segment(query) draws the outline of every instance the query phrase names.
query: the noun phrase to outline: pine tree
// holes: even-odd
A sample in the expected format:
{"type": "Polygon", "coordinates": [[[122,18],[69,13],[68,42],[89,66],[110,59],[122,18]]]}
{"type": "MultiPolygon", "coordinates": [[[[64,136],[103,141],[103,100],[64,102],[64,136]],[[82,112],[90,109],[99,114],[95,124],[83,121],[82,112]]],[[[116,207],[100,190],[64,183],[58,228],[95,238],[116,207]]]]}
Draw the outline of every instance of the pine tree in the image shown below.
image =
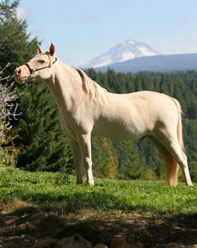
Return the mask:
{"type": "Polygon", "coordinates": [[[12,1],[12,4],[10,0],[5,0],[0,2],[0,64],[3,68],[8,62],[12,64],[8,69],[9,73],[12,74],[14,69],[15,68],[31,58],[35,54],[37,50],[37,45],[38,43],[37,38],[30,39],[30,35],[28,35],[26,30],[27,28],[27,24],[25,20],[17,20],[16,10],[19,5],[19,0],[12,1]]]}
{"type": "MultiPolygon", "coordinates": [[[[9,82],[5,82],[9,84],[12,80],[11,76],[16,65],[18,61],[22,62],[24,60],[30,58],[26,55],[28,54],[28,50],[24,51],[23,48],[24,40],[28,39],[23,31],[21,32],[24,27],[25,29],[25,23],[18,20],[16,16],[16,9],[18,6],[19,1],[15,1],[14,0],[12,4],[9,0],[5,0],[0,2],[0,67],[4,69],[5,68],[3,75],[9,77],[9,82]],[[19,47],[23,49],[21,51],[17,51],[19,47]]],[[[4,133],[5,141],[2,149],[7,152],[6,158],[8,158],[6,164],[9,165],[15,166],[16,160],[15,162],[17,151],[18,153],[18,149],[13,143],[15,138],[18,134],[18,128],[13,128],[8,130],[4,133]],[[11,158],[11,160],[8,159],[11,158]]],[[[31,48],[35,51],[36,45],[36,39],[34,39],[28,43],[28,49],[31,48]]],[[[13,127],[14,122],[12,118],[11,125],[13,127]]],[[[5,84],[2,80],[0,84],[5,84]]],[[[12,92],[16,89],[13,87],[12,92]]],[[[6,88],[6,85],[1,86],[6,88]]],[[[16,105],[16,101],[13,103],[16,105]]]]}
{"type": "MultiPolygon", "coordinates": [[[[49,170],[54,171],[65,168],[67,165],[70,169],[72,165],[72,156],[70,147],[60,127],[57,115],[57,109],[48,90],[46,85],[39,82],[33,82],[17,88],[21,93],[19,105],[19,110],[22,114],[19,122],[15,123],[15,126],[20,130],[17,139],[15,140],[15,144],[19,149],[17,166],[32,170],[49,170]]],[[[19,5],[19,0],[16,0],[12,2],[9,0],[5,0],[0,3],[0,65],[6,65],[9,61],[11,64],[7,73],[12,74],[14,69],[18,66],[26,62],[36,54],[38,41],[36,38],[31,39],[29,34],[27,34],[27,25],[26,21],[17,19],[16,10],[19,5]]]]}
{"type": "Polygon", "coordinates": [[[118,161],[119,165],[118,172],[118,178],[123,179],[137,179],[142,178],[145,171],[143,158],[141,158],[136,145],[136,141],[134,140],[130,139],[128,140],[124,140],[120,141],[117,148],[116,149],[118,148],[118,161]]]}
{"type": "Polygon", "coordinates": [[[117,160],[113,150],[113,148],[110,142],[107,138],[103,138],[103,148],[107,151],[108,155],[107,168],[107,178],[113,179],[116,178],[117,162],[117,160]]]}
{"type": "Polygon", "coordinates": [[[98,177],[104,178],[108,178],[112,179],[116,177],[117,163],[116,155],[110,142],[108,139],[99,137],[93,137],[92,141],[93,165],[94,175],[98,177]]]}
{"type": "Polygon", "coordinates": [[[21,146],[21,150],[18,157],[18,167],[23,167],[29,170],[55,171],[62,170],[72,167],[72,154],[71,149],[66,139],[60,126],[56,108],[52,98],[46,85],[40,82],[41,83],[29,84],[31,88],[29,92],[26,91],[21,99],[21,108],[24,109],[24,113],[19,123],[20,128],[18,142],[21,146]],[[35,94],[30,95],[32,91],[35,94]]]}

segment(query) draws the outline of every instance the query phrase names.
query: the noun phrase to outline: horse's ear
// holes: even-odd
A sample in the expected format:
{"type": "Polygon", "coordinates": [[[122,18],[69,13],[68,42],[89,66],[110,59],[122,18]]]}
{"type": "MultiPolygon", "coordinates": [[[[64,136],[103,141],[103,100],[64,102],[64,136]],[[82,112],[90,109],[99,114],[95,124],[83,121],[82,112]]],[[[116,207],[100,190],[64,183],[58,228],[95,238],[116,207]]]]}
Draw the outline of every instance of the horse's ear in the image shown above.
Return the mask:
{"type": "Polygon", "coordinates": [[[50,55],[53,56],[55,52],[55,47],[53,43],[51,43],[50,50],[50,55]]]}
{"type": "Polygon", "coordinates": [[[42,46],[38,45],[38,49],[39,53],[44,53],[44,50],[40,47],[42,46]]]}

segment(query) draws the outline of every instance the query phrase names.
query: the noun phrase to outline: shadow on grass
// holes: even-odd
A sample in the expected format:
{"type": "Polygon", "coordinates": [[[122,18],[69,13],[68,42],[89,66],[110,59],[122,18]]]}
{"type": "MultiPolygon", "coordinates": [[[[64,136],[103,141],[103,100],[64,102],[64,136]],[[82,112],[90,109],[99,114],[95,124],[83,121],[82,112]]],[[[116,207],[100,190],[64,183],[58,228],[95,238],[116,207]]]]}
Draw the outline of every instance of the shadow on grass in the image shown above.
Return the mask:
{"type": "MultiPolygon", "coordinates": [[[[60,194],[36,193],[26,194],[20,198],[24,201],[28,201],[39,206],[49,205],[64,206],[66,213],[74,212],[85,209],[100,210],[108,211],[109,210],[135,211],[144,213],[145,212],[149,212],[157,214],[160,214],[160,210],[152,206],[148,206],[144,204],[140,205],[135,203],[135,201],[128,200],[123,197],[119,197],[105,192],[104,193],[95,191],[89,192],[78,192],[70,194],[63,194],[65,193],[60,194]]],[[[22,193],[18,194],[22,196],[22,193]]]]}
{"type": "MultiPolygon", "coordinates": [[[[51,192],[32,192],[18,191],[17,194],[22,201],[30,203],[39,206],[50,206],[50,205],[63,207],[67,213],[74,212],[85,209],[97,210],[101,210],[108,211],[106,210],[135,211],[141,213],[152,213],[152,215],[172,215],[183,212],[190,212],[195,209],[196,203],[196,199],[191,199],[188,201],[184,201],[182,205],[180,199],[176,200],[174,206],[170,201],[168,205],[169,198],[162,199],[164,204],[160,203],[154,202],[155,199],[147,193],[142,197],[138,191],[141,198],[135,195],[132,197],[128,196],[128,193],[124,195],[123,193],[119,194],[115,192],[110,193],[110,190],[93,188],[85,187],[79,188],[71,193],[68,191],[59,191],[59,192],[55,190],[51,192]],[[187,208],[190,211],[186,211],[187,208]]],[[[72,191],[72,188],[68,190],[72,191]]]]}
{"type": "MultiPolygon", "coordinates": [[[[162,212],[161,209],[151,206],[143,204],[137,204],[126,198],[104,192],[98,192],[95,187],[95,190],[90,189],[85,192],[73,192],[72,194],[60,193],[32,193],[18,192],[22,201],[29,202],[37,206],[36,208],[32,207],[22,207],[13,212],[8,214],[8,216],[17,216],[30,215],[34,212],[40,209],[48,213],[52,213],[61,214],[61,210],[64,209],[64,214],[68,215],[72,212],[72,219],[77,211],[92,210],[97,213],[98,210],[104,211],[108,214],[108,218],[106,218],[101,215],[101,220],[98,221],[98,217],[87,217],[81,222],[80,218],[75,220],[79,222],[71,228],[69,226],[57,233],[59,239],[65,235],[69,235],[76,231],[76,230],[85,236],[87,232],[83,233],[84,230],[88,230],[88,226],[96,226],[98,240],[95,242],[102,242],[108,244],[112,236],[118,233],[122,233],[131,244],[142,243],[142,247],[153,248],[167,247],[165,245],[169,243],[175,243],[178,245],[170,247],[181,247],[181,245],[192,245],[197,244],[197,214],[184,214],[174,215],[171,213],[162,212]],[[114,215],[113,211],[120,210],[126,214],[122,217],[114,215]],[[169,214],[172,217],[165,217],[169,214]],[[147,215],[147,213],[152,213],[152,215],[147,215]],[[99,229],[101,231],[98,236],[99,229]]],[[[0,219],[4,215],[0,215],[0,219]]],[[[96,235],[89,235],[93,237],[96,235]]],[[[91,237],[89,239],[91,242],[91,237]]]]}
{"type": "MultiPolygon", "coordinates": [[[[140,217],[134,217],[131,222],[124,221],[122,222],[118,220],[113,222],[112,229],[109,228],[109,220],[103,220],[96,224],[103,226],[106,233],[124,232],[130,243],[134,243],[139,242],[143,243],[144,247],[162,247],[161,244],[172,243],[176,243],[179,245],[190,245],[197,244],[197,214],[183,214],[174,216],[170,213],[171,218],[166,217],[168,213],[162,211],[152,206],[136,204],[129,201],[120,200],[120,198],[111,194],[94,191],[89,192],[76,192],[71,195],[61,194],[40,194],[36,193],[31,195],[31,201],[43,207],[49,205],[48,209],[51,208],[57,208],[58,213],[58,207],[63,207],[66,214],[73,213],[82,210],[90,209],[95,211],[100,210],[106,211],[110,214],[111,211],[118,210],[125,212],[125,214],[130,213],[138,213],[140,217]],[[147,212],[159,217],[145,217],[147,212]]],[[[27,194],[23,200],[30,198],[27,194]]],[[[128,215],[130,219],[132,215],[128,215]]]]}

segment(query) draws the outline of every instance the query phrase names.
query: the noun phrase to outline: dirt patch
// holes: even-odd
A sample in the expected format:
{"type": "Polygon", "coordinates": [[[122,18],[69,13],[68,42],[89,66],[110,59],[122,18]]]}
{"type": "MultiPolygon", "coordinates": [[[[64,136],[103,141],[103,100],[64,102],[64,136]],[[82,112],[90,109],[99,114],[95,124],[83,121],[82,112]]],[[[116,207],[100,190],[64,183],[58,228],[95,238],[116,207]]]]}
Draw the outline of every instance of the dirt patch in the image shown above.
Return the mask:
{"type": "Polygon", "coordinates": [[[72,214],[61,217],[54,215],[48,215],[39,209],[23,206],[11,212],[2,211],[0,214],[0,248],[31,248],[36,242],[36,240],[42,240],[46,239],[59,240],[63,238],[71,236],[77,233],[93,244],[103,243],[112,248],[112,240],[116,237],[124,238],[130,245],[130,247],[149,248],[162,248],[167,247],[171,248],[192,247],[196,247],[197,241],[197,214],[189,215],[182,215],[171,218],[154,218],[150,216],[145,216],[133,213],[132,212],[124,216],[119,216],[107,214],[98,216],[94,215],[89,215],[86,218],[80,214],[76,215],[72,214]]]}
{"type": "Polygon", "coordinates": [[[20,247],[27,248],[32,247],[33,242],[34,244],[35,239],[34,235],[28,230],[26,225],[25,222],[25,217],[27,216],[16,216],[13,214],[9,214],[5,215],[1,215],[0,218],[0,247],[5,248],[16,248],[20,247]]]}

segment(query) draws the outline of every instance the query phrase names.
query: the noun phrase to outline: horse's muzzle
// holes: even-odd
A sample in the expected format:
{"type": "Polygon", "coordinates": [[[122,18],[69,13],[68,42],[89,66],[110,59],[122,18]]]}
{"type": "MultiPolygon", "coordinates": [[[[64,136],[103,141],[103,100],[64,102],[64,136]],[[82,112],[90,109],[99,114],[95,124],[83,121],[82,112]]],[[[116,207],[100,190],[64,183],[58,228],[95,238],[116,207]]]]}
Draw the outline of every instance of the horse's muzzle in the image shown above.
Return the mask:
{"type": "Polygon", "coordinates": [[[21,67],[16,68],[14,72],[14,78],[17,83],[21,84],[23,83],[28,79],[29,75],[29,71],[26,69],[22,67],[24,66],[19,66],[21,67]]]}

